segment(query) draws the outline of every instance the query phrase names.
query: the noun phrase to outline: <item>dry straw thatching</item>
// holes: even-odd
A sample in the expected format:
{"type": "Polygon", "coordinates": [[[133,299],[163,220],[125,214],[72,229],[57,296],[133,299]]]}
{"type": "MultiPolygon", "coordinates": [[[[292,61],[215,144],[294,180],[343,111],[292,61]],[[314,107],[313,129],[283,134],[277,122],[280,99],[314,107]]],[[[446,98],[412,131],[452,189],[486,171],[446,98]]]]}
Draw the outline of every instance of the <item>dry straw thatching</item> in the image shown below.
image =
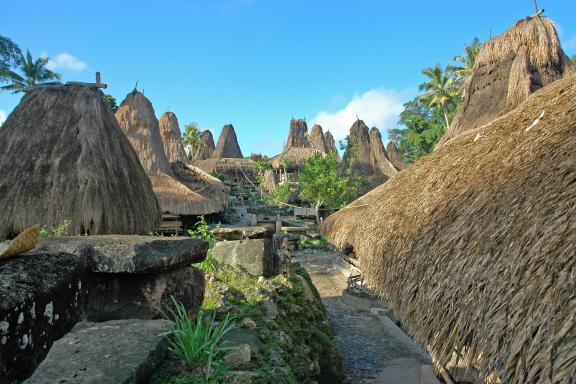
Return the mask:
{"type": "Polygon", "coordinates": [[[181,140],[181,133],[176,115],[172,112],[165,112],[159,120],[159,128],[164,149],[164,150],[169,162],[182,161],[187,161],[187,157],[181,140]]]}
{"type": "Polygon", "coordinates": [[[212,132],[207,130],[201,132],[200,136],[200,140],[202,144],[199,145],[195,152],[193,159],[195,161],[205,160],[210,158],[215,148],[212,132]]]}
{"type": "Polygon", "coordinates": [[[308,129],[306,121],[303,119],[291,119],[288,137],[285,145],[284,152],[291,148],[296,147],[306,148],[310,147],[310,139],[308,135],[308,129]]]}
{"type": "Polygon", "coordinates": [[[385,181],[395,174],[397,171],[396,167],[389,161],[388,156],[383,144],[380,131],[376,127],[372,127],[369,133],[370,144],[371,160],[371,166],[382,181],[385,181]]]}
{"type": "Polygon", "coordinates": [[[464,104],[439,144],[442,144],[461,133],[481,126],[512,110],[535,91],[565,76],[575,73],[574,65],[561,48],[557,32],[552,21],[544,17],[537,16],[521,20],[503,34],[486,42],[479,53],[474,67],[472,79],[466,88],[464,104]]]}
{"type": "Polygon", "coordinates": [[[225,185],[222,181],[198,168],[191,165],[187,165],[182,162],[179,161],[171,163],[172,170],[177,180],[184,184],[191,190],[202,196],[209,204],[202,207],[203,210],[197,214],[210,214],[224,211],[228,205],[228,197],[225,185]]]}
{"type": "Polygon", "coordinates": [[[453,358],[453,351],[460,351],[467,364],[476,367],[484,379],[493,374],[506,383],[576,383],[576,155],[576,75],[555,82],[532,95],[516,109],[482,128],[460,135],[343,210],[329,217],[322,225],[321,231],[338,246],[353,245],[363,271],[382,297],[387,300],[406,331],[421,345],[432,347],[443,365],[453,358]]]}
{"type": "Polygon", "coordinates": [[[399,152],[395,142],[391,141],[389,141],[386,148],[388,158],[389,160],[394,166],[399,171],[405,168],[405,166],[402,160],[399,152]]]}
{"type": "Polygon", "coordinates": [[[54,227],[65,220],[71,220],[69,231],[75,234],[105,234],[109,233],[122,234],[146,233],[152,230],[159,219],[160,212],[149,181],[134,151],[127,140],[98,89],[79,85],[39,88],[28,92],[0,129],[0,235],[0,239],[14,235],[38,223],[54,227]]]}
{"type": "Polygon", "coordinates": [[[263,186],[264,190],[270,193],[274,191],[276,189],[277,185],[276,175],[274,170],[270,169],[266,169],[263,176],[263,186]]]}
{"type": "Polygon", "coordinates": [[[318,150],[324,153],[329,153],[328,145],[326,142],[326,138],[324,134],[321,125],[315,124],[312,128],[309,137],[310,147],[318,150]]]}
{"type": "Polygon", "coordinates": [[[154,109],[150,101],[140,92],[134,90],[128,94],[119,107],[115,114],[117,121],[136,152],[141,163],[148,175],[156,174],[161,172],[167,174],[171,173],[169,162],[164,149],[159,129],[159,123],[155,115],[154,109]]]}
{"type": "Polygon", "coordinates": [[[279,169],[284,168],[284,161],[288,161],[288,165],[287,169],[290,171],[296,170],[303,166],[306,161],[307,160],[316,154],[325,154],[318,150],[313,148],[295,147],[290,147],[282,153],[274,157],[270,160],[271,164],[274,169],[279,169]]]}
{"type": "Polygon", "coordinates": [[[238,143],[236,134],[233,125],[229,124],[224,126],[220,135],[217,145],[212,154],[211,158],[217,159],[228,158],[243,158],[242,152],[238,143]]]}
{"type": "Polygon", "coordinates": [[[194,166],[195,166],[210,174],[219,173],[224,173],[228,174],[235,173],[241,173],[252,174],[257,172],[254,162],[248,159],[242,158],[221,158],[219,159],[213,158],[201,161],[194,162],[194,166]]]}
{"type": "Polygon", "coordinates": [[[337,150],[334,137],[330,131],[326,131],[324,135],[326,146],[327,144],[328,153],[332,152],[336,154],[336,158],[339,162],[341,159],[340,155],[337,150]]]}

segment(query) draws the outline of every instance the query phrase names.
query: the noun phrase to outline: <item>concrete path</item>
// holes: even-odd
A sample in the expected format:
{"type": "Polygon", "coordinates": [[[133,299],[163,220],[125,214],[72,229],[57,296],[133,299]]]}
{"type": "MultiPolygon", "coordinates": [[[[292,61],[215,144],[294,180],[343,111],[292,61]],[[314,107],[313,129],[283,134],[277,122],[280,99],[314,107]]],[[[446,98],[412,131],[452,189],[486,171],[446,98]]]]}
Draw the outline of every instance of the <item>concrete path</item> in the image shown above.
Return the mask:
{"type": "Polygon", "coordinates": [[[346,276],[336,263],[338,259],[337,254],[331,252],[305,251],[295,252],[293,260],[298,261],[305,267],[319,292],[325,305],[334,333],[334,339],[342,354],[346,378],[345,383],[359,384],[364,383],[415,384],[439,384],[433,373],[431,363],[424,352],[386,316],[375,316],[345,304],[341,299],[342,292],[346,287],[346,276]]]}

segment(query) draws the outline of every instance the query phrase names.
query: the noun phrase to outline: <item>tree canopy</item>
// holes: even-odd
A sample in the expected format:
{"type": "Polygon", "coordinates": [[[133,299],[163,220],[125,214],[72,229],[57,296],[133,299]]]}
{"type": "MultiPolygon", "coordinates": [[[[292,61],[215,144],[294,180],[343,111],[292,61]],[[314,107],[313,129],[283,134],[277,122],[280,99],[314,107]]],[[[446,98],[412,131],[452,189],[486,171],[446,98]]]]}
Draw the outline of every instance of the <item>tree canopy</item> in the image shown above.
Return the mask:
{"type": "Polygon", "coordinates": [[[187,148],[192,159],[192,162],[194,159],[194,149],[205,144],[200,140],[200,126],[195,122],[193,122],[185,125],[185,129],[182,138],[182,142],[185,148],[187,148]]]}
{"type": "Polygon", "coordinates": [[[34,59],[28,50],[25,56],[20,52],[20,58],[17,65],[17,69],[20,73],[20,74],[10,69],[2,71],[0,74],[0,78],[9,83],[10,84],[0,87],[0,89],[17,93],[27,88],[34,87],[41,84],[51,84],[60,79],[60,75],[50,70],[46,66],[49,61],[49,57],[41,57],[34,59]]]}
{"type": "Polygon", "coordinates": [[[21,50],[17,44],[13,42],[10,38],[0,35],[0,81],[6,81],[2,77],[3,72],[7,71],[19,65],[20,63],[22,53],[21,50]]]}

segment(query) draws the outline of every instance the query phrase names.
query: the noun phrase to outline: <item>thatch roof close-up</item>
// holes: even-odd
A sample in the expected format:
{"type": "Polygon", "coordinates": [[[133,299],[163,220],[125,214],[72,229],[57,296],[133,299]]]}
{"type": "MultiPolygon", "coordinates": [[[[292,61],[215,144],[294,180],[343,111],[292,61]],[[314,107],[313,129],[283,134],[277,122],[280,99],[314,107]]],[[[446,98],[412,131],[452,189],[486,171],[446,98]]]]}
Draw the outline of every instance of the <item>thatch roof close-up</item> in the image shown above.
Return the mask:
{"type": "Polygon", "coordinates": [[[36,224],[56,227],[66,220],[70,220],[69,233],[74,234],[123,234],[146,233],[152,230],[160,218],[160,211],[149,181],[134,151],[118,125],[109,107],[103,100],[103,94],[96,88],[77,85],[38,87],[27,92],[0,130],[0,238],[12,236],[36,224]]]}
{"type": "Polygon", "coordinates": [[[116,112],[115,115],[121,128],[132,145],[138,156],[140,161],[148,175],[162,173],[171,174],[169,162],[165,152],[159,129],[159,123],[155,115],[154,109],[150,101],[140,92],[134,90],[127,95],[116,112]]]}
{"type": "Polygon", "coordinates": [[[316,123],[312,128],[309,137],[310,147],[314,149],[318,150],[324,153],[329,153],[329,150],[323,130],[321,126],[316,123]]]}
{"type": "Polygon", "coordinates": [[[224,211],[228,205],[228,196],[226,188],[222,181],[200,169],[191,165],[187,165],[180,161],[171,163],[171,167],[176,179],[186,186],[191,190],[200,195],[210,202],[205,211],[199,214],[209,214],[224,211]]]}
{"type": "Polygon", "coordinates": [[[276,174],[274,170],[272,169],[267,169],[264,171],[263,180],[263,187],[265,191],[270,193],[274,191],[276,189],[278,182],[277,184],[276,174]]]}
{"type": "Polygon", "coordinates": [[[285,161],[287,161],[287,170],[292,171],[296,170],[303,166],[306,161],[313,156],[318,153],[323,154],[323,152],[313,148],[294,147],[290,147],[282,153],[275,156],[269,161],[274,169],[280,169],[285,167],[285,161]]]}
{"type": "Polygon", "coordinates": [[[562,50],[556,29],[552,21],[546,17],[536,16],[518,21],[514,26],[502,34],[484,43],[474,64],[472,79],[466,88],[463,105],[451,124],[449,129],[439,143],[442,144],[461,133],[479,127],[512,110],[534,92],[551,83],[575,72],[574,65],[562,50]]]}
{"type": "Polygon", "coordinates": [[[159,120],[159,128],[164,149],[169,162],[180,161],[187,161],[187,157],[182,143],[180,130],[177,118],[173,112],[165,112],[159,120]]]}
{"type": "Polygon", "coordinates": [[[197,161],[209,159],[214,151],[215,147],[215,142],[214,144],[213,136],[210,130],[206,130],[201,132],[200,137],[200,141],[201,143],[195,151],[194,156],[192,160],[197,161]]]}
{"type": "Polygon", "coordinates": [[[224,125],[217,144],[212,154],[211,158],[217,159],[228,158],[243,158],[243,157],[237,138],[234,128],[232,124],[224,125]]]}
{"type": "Polygon", "coordinates": [[[555,82],[529,96],[518,108],[482,127],[460,135],[393,177],[389,181],[324,221],[320,231],[338,246],[352,245],[364,274],[377,293],[387,300],[394,315],[408,334],[423,346],[430,346],[442,364],[447,364],[459,352],[460,360],[477,369],[483,379],[496,376],[504,383],[574,383],[576,376],[576,206],[576,75],[555,82]]]}

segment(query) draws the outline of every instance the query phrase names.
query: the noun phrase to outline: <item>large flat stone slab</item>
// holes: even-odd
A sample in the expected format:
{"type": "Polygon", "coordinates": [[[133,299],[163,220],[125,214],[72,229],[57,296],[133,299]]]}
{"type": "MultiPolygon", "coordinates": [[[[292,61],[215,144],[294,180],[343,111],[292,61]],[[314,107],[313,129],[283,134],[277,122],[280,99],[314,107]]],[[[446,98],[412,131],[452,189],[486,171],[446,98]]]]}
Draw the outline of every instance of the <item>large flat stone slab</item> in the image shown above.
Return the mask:
{"type": "Polygon", "coordinates": [[[277,259],[274,252],[271,239],[249,239],[251,240],[223,241],[216,243],[213,249],[213,256],[216,261],[225,264],[254,276],[260,276],[269,277],[275,275],[278,269],[277,259]]]}
{"type": "Polygon", "coordinates": [[[258,239],[271,238],[274,232],[272,228],[265,226],[247,226],[243,227],[237,226],[222,226],[211,230],[216,239],[220,241],[229,240],[227,241],[235,240],[258,239]]]}
{"type": "Polygon", "coordinates": [[[68,332],[83,317],[83,307],[86,296],[85,277],[88,259],[65,253],[29,252],[0,263],[0,383],[18,383],[29,376],[46,355],[53,342],[68,332]]]}
{"type": "Polygon", "coordinates": [[[99,322],[117,319],[127,319],[131,318],[146,319],[156,319],[162,317],[162,311],[172,304],[171,295],[180,301],[189,312],[193,314],[198,313],[204,298],[205,283],[204,274],[201,270],[189,266],[174,270],[151,274],[106,274],[100,273],[88,275],[88,281],[89,293],[86,308],[86,320],[99,322]]]}
{"type": "Polygon", "coordinates": [[[65,252],[87,257],[90,262],[90,271],[100,273],[148,273],[171,269],[200,262],[205,259],[208,248],[207,242],[197,239],[186,237],[164,237],[117,235],[54,237],[42,239],[38,245],[37,250],[48,251],[65,252]]]}
{"type": "Polygon", "coordinates": [[[65,383],[70,384],[127,384],[147,382],[151,374],[155,370],[166,354],[166,349],[164,341],[159,335],[170,326],[170,322],[163,320],[118,320],[101,323],[80,323],[68,334],[54,344],[45,359],[30,378],[24,383],[29,384],[65,383]]]}

